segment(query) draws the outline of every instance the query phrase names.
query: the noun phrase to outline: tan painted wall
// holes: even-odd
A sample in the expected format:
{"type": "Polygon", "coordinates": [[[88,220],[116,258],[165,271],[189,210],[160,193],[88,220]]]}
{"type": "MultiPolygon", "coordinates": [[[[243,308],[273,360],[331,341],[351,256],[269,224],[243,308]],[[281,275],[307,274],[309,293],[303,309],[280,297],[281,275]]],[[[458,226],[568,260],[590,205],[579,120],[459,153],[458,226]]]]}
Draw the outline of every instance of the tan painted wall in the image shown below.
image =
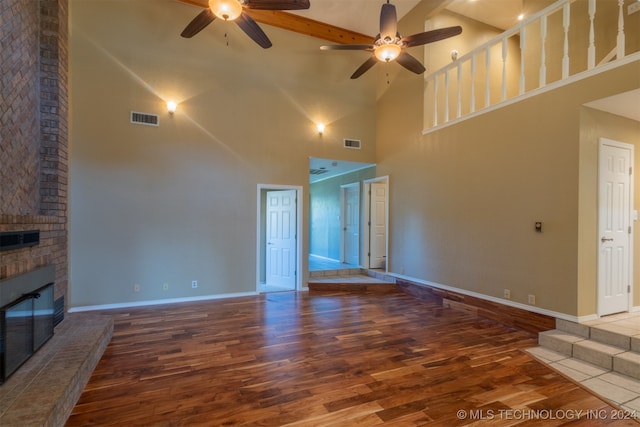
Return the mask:
{"type": "Polygon", "coordinates": [[[346,78],[362,59],[348,55],[323,55],[319,48],[322,41],[263,26],[275,46],[263,51],[233,24],[216,21],[191,40],[179,37],[181,30],[201,9],[172,1],[140,0],[133,2],[101,0],[89,1],[71,0],[71,243],[71,306],[80,306],[252,291],[256,289],[257,183],[303,186],[303,278],[307,275],[309,156],[374,163],[375,159],[375,90],[372,76],[353,81],[346,78]],[[159,128],[129,124],[130,110],[160,114],[159,128]],[[341,140],[346,137],[362,139],[362,150],[343,149],[341,140]],[[163,103],[169,98],[179,102],[177,113],[170,117],[163,103]],[[323,136],[319,137],[313,123],[318,119],[328,124],[323,136]],[[199,289],[191,290],[191,280],[199,280],[199,289]],[[135,283],[142,287],[139,293],[132,292],[135,283]],[[161,289],[168,282],[169,291],[161,289]]]}
{"type": "MultiPolygon", "coordinates": [[[[623,68],[596,76],[428,134],[422,136],[422,79],[408,74],[396,73],[387,86],[379,81],[380,97],[377,114],[377,130],[378,174],[390,176],[390,270],[395,273],[500,298],[505,288],[510,289],[514,302],[527,303],[527,294],[535,294],[538,307],[572,315],[592,314],[593,310],[584,300],[578,300],[578,280],[588,269],[578,247],[584,224],[579,224],[579,180],[581,168],[580,145],[581,105],[585,102],[640,87],[640,66],[637,62],[623,68]],[[543,234],[536,233],[533,226],[536,221],[544,222],[543,234]]],[[[408,34],[419,32],[422,25],[419,6],[416,14],[401,22],[401,33],[408,34]]]]}

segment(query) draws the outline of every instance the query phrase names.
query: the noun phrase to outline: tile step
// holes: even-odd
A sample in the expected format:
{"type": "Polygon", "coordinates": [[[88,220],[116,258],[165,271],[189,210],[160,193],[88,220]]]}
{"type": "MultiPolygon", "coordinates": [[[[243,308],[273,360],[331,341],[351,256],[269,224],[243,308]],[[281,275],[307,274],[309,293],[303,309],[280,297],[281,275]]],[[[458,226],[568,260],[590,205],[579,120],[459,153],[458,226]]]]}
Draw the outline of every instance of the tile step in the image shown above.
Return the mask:
{"type": "Polygon", "coordinates": [[[540,346],[558,353],[599,366],[607,370],[616,372],[636,379],[640,379],[640,353],[629,349],[596,341],[592,339],[588,339],[583,336],[570,333],[564,330],[556,329],[539,333],[538,341],[540,346]]]}
{"type": "Polygon", "coordinates": [[[622,348],[626,350],[632,350],[636,352],[640,352],[640,335],[637,334],[637,330],[609,324],[605,323],[595,326],[591,326],[560,319],[556,319],[556,329],[591,340],[610,345],[622,348]]]}

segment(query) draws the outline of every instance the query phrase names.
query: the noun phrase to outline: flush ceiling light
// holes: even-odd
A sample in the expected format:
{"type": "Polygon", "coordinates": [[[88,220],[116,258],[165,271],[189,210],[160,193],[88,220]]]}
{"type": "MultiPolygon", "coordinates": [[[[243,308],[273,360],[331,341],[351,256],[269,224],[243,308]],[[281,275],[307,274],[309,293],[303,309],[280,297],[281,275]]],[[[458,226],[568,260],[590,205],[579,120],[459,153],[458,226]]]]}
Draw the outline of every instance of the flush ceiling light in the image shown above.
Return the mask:
{"type": "Polygon", "coordinates": [[[232,21],[238,18],[242,13],[243,8],[239,1],[235,0],[209,0],[209,7],[215,16],[226,21],[232,21]]]}

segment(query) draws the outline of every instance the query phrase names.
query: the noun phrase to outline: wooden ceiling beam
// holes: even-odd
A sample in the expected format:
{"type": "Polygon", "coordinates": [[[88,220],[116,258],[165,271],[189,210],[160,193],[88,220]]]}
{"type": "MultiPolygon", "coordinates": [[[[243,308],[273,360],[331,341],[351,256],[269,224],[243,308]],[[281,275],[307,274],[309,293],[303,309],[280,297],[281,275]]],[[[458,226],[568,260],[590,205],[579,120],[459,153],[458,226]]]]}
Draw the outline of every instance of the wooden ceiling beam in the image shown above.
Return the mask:
{"type": "MultiPolygon", "coordinates": [[[[276,27],[323,40],[338,44],[371,44],[375,37],[366,35],[318,21],[291,13],[280,11],[248,9],[243,10],[256,21],[260,23],[276,27]]],[[[179,0],[180,2],[204,8],[208,7],[208,0],[179,0]]]]}

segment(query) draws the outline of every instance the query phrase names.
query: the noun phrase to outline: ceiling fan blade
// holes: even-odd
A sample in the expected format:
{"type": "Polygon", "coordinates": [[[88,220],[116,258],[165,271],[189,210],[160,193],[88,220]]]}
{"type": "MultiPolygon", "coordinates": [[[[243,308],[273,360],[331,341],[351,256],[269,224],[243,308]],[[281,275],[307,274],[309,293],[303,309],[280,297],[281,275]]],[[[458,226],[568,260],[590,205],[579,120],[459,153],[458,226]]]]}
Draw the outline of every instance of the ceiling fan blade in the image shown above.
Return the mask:
{"type": "Polygon", "coordinates": [[[404,51],[399,54],[396,60],[400,65],[409,70],[417,74],[421,74],[426,70],[424,66],[415,58],[411,55],[404,51]]]}
{"type": "Polygon", "coordinates": [[[394,39],[397,34],[397,17],[395,5],[388,3],[382,5],[380,20],[380,38],[384,40],[388,38],[390,40],[394,39]]]}
{"type": "Polygon", "coordinates": [[[298,10],[309,9],[310,5],[310,0],[247,0],[243,5],[250,9],[271,10],[298,10]]]}
{"type": "Polygon", "coordinates": [[[215,16],[209,8],[206,8],[191,21],[185,28],[182,32],[181,36],[186,38],[190,38],[198,33],[208,25],[215,20],[215,16]]]}
{"type": "Polygon", "coordinates": [[[374,45],[364,44],[345,44],[343,45],[331,45],[321,46],[320,49],[323,50],[373,50],[375,46],[374,45]]]}
{"type": "Polygon", "coordinates": [[[247,14],[243,12],[235,21],[240,28],[254,41],[263,48],[268,48],[272,46],[271,42],[267,36],[256,22],[247,14]]]}
{"type": "Polygon", "coordinates": [[[416,34],[405,37],[400,40],[400,43],[407,47],[422,45],[441,40],[461,34],[462,30],[461,26],[454,26],[434,30],[416,34]]]}
{"type": "Polygon", "coordinates": [[[377,57],[373,56],[366,61],[354,72],[350,78],[352,79],[356,79],[362,75],[371,68],[378,62],[377,57]]]}

